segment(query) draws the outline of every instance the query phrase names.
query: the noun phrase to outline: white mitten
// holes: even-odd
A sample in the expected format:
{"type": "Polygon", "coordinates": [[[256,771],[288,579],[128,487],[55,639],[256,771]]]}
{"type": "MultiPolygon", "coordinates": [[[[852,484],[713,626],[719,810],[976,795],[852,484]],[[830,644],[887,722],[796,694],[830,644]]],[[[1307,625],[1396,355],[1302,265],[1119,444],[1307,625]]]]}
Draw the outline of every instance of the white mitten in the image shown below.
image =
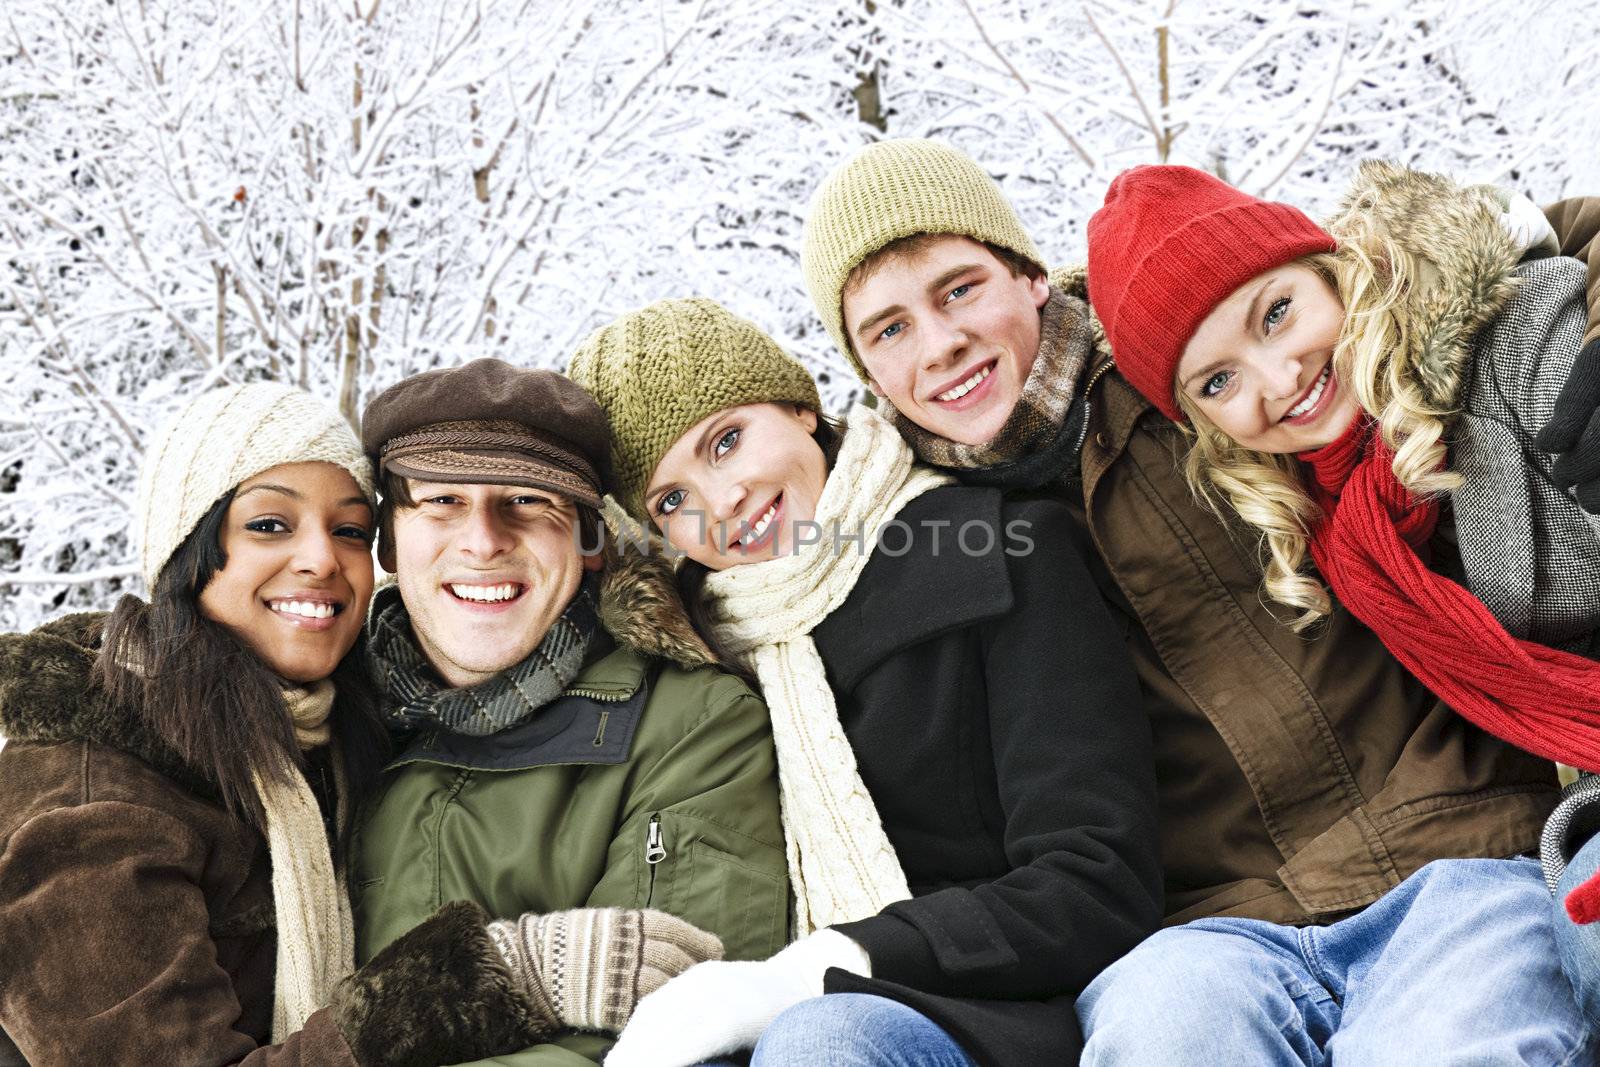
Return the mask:
{"type": "Polygon", "coordinates": [[[685,1067],[754,1046],[768,1025],[788,1007],[823,994],[823,977],[829,967],[838,967],[863,975],[870,975],[870,961],[861,946],[835,930],[823,929],[797,941],[764,962],[709,962],[696,965],[640,1001],[620,1038],[606,1058],[606,1067],[685,1067]]]}

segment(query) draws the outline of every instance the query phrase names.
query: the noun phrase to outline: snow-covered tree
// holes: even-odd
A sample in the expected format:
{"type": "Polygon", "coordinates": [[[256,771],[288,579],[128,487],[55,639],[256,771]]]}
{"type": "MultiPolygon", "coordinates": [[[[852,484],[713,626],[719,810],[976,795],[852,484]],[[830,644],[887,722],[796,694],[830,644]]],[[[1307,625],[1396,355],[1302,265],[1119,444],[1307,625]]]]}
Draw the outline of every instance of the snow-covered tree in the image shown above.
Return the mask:
{"type": "Polygon", "coordinates": [[[937,136],[973,152],[1002,182],[1049,256],[1081,258],[1083,224],[1118,170],[1162,159],[1207,167],[1254,191],[1327,210],[1357,159],[1374,154],[1523,188],[1540,200],[1600,189],[1600,95],[1585,76],[1586,45],[1600,38],[1600,8],[1570,0],[1510,11],[1482,0],[1398,2],[1127,0],[824,0],[615,0],[554,4],[538,0],[0,0],[0,618],[7,630],[140,590],[127,533],[141,448],[153,428],[191,395],[219,382],[267,378],[302,384],[354,416],[374,393],[406,374],[491,353],[521,365],[559,367],[585,334],[612,315],[661,297],[708,294],[761,324],[817,371],[828,405],[841,408],[857,387],[810,312],[797,261],[808,197],[832,165],[875,136],[937,136]]]}

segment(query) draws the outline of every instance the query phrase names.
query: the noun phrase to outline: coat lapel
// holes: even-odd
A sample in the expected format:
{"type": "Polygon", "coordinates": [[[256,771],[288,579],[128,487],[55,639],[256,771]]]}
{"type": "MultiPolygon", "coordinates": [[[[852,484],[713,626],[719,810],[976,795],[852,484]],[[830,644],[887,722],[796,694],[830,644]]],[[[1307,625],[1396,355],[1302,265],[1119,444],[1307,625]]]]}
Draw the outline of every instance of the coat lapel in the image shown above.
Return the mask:
{"type": "Polygon", "coordinates": [[[892,551],[907,541],[900,530],[888,530],[845,602],[814,631],[813,636],[837,691],[849,691],[875,666],[895,653],[945,633],[1010,611],[1014,599],[1006,563],[1007,531],[1002,527],[1000,490],[954,486],[934,490],[911,502],[897,518],[910,529],[909,548],[897,556],[892,551]],[[967,530],[964,550],[961,530],[967,530]]]}

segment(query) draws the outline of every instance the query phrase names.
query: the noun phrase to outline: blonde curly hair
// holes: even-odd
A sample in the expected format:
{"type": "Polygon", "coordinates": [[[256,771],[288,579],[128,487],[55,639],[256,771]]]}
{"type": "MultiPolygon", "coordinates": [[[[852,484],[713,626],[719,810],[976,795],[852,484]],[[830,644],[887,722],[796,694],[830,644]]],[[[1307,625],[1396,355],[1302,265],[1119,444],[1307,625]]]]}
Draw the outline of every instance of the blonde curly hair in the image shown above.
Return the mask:
{"type": "MultiPolygon", "coordinates": [[[[1311,255],[1294,261],[1312,270],[1335,291],[1347,314],[1332,359],[1339,381],[1353,390],[1361,409],[1376,417],[1383,441],[1394,452],[1393,471],[1400,483],[1413,494],[1426,497],[1445,494],[1459,484],[1459,475],[1444,469],[1446,429],[1457,411],[1432,402],[1414,370],[1420,354],[1400,308],[1423,276],[1424,264],[1389,238],[1370,216],[1355,210],[1341,219],[1336,252],[1311,255]]],[[[1271,454],[1241,447],[1207,419],[1195,402],[1180,390],[1176,398],[1188,420],[1193,443],[1185,459],[1185,476],[1198,499],[1226,521],[1230,510],[1258,532],[1265,570],[1264,591],[1270,599],[1300,612],[1289,624],[1297,633],[1305,630],[1332,612],[1328,586],[1310,570],[1309,545],[1311,530],[1321,514],[1308,492],[1304,465],[1292,455],[1271,454]]]]}

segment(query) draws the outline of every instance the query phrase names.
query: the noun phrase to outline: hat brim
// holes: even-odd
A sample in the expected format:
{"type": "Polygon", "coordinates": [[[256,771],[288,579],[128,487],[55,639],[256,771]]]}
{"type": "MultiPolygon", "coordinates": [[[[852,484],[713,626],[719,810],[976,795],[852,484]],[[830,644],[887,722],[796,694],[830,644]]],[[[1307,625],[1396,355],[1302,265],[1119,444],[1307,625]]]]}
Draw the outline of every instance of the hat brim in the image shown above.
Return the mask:
{"type": "Polygon", "coordinates": [[[536,488],[552,492],[597,509],[601,506],[600,492],[594,484],[570,469],[536,459],[524,453],[483,450],[440,450],[410,454],[383,461],[384,469],[408,478],[454,484],[490,484],[536,488]]]}

